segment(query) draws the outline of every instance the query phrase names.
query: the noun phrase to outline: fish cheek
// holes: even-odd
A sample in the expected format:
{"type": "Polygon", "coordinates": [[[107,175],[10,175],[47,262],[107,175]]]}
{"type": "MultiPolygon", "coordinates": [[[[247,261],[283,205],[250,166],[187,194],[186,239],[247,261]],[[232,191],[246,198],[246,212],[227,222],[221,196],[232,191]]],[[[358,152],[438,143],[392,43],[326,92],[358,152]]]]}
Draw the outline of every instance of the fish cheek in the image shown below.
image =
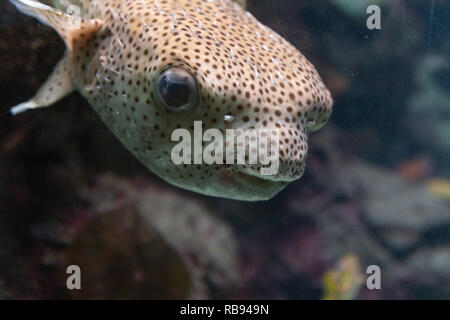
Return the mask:
{"type": "Polygon", "coordinates": [[[136,144],[138,149],[141,150],[141,153],[144,158],[148,159],[151,154],[154,150],[155,140],[155,135],[154,130],[152,126],[148,124],[142,124],[135,127],[138,131],[136,136],[139,140],[136,144]]]}
{"type": "Polygon", "coordinates": [[[143,156],[147,161],[161,161],[164,163],[170,162],[170,153],[172,146],[171,138],[170,134],[162,131],[161,125],[157,122],[150,124],[142,124],[137,127],[139,131],[137,135],[139,139],[139,149],[142,150],[143,156]]]}

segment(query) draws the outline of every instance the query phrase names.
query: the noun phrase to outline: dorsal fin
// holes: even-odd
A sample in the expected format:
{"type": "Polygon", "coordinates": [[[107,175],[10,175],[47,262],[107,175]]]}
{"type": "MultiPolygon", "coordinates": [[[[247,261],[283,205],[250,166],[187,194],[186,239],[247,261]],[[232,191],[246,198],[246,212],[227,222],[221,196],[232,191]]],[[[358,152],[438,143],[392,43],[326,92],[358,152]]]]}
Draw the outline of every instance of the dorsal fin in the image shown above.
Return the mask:
{"type": "Polygon", "coordinates": [[[10,0],[10,2],[16,6],[18,10],[37,19],[41,22],[54,28],[65,42],[69,50],[71,50],[74,40],[80,37],[84,37],[89,34],[94,34],[102,25],[102,21],[97,19],[93,20],[85,20],[80,15],[80,8],[76,6],[69,6],[70,10],[67,14],[61,11],[34,0],[10,0]]]}

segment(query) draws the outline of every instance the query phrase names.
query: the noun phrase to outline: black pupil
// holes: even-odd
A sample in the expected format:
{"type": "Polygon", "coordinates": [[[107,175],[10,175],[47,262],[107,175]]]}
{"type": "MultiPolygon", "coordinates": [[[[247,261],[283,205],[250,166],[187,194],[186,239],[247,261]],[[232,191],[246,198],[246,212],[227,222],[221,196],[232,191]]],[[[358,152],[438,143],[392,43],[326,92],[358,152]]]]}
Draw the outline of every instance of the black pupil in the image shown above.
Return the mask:
{"type": "Polygon", "coordinates": [[[174,108],[179,108],[188,105],[190,101],[191,95],[191,88],[189,80],[186,75],[180,75],[174,72],[169,71],[161,76],[159,83],[159,92],[161,97],[167,106],[174,108]]]}

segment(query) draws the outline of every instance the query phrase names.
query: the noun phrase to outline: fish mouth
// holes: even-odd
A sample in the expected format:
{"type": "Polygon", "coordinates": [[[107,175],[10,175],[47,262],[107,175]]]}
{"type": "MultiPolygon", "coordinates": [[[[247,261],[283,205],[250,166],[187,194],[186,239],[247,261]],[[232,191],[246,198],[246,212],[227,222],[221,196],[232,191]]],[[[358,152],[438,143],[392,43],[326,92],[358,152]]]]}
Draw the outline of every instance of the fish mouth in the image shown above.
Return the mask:
{"type": "Polygon", "coordinates": [[[275,183],[275,182],[282,183],[289,183],[295,181],[299,179],[303,176],[305,168],[304,164],[298,173],[298,174],[294,175],[284,174],[266,175],[262,175],[259,171],[241,170],[238,169],[236,172],[240,175],[252,178],[256,181],[258,180],[263,182],[264,183],[270,182],[275,183]]]}
{"type": "Polygon", "coordinates": [[[290,183],[287,181],[276,181],[267,179],[263,176],[255,175],[240,171],[233,171],[233,185],[238,186],[236,190],[237,192],[239,189],[236,199],[250,201],[254,201],[267,200],[272,198],[287,186],[290,183]]]}

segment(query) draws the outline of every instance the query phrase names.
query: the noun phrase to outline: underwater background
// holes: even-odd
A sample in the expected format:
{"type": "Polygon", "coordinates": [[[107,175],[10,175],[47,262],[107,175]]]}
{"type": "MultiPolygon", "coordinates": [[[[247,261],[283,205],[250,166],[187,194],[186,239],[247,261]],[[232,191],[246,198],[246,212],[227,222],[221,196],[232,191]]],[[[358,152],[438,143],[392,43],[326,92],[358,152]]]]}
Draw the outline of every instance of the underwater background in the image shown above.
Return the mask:
{"type": "Polygon", "coordinates": [[[335,99],[333,115],[326,127],[310,136],[310,148],[305,175],[270,201],[250,203],[208,197],[181,190],[166,183],[147,170],[117,141],[85,100],[78,94],[73,94],[49,108],[28,112],[14,118],[8,114],[9,108],[31,97],[45,80],[64,52],[64,44],[51,29],[20,13],[7,1],[2,0],[0,7],[0,299],[118,298],[179,299],[450,299],[450,1],[440,0],[248,0],[249,11],[295,45],[315,65],[335,99]],[[66,267],[73,264],[81,266],[83,290],[66,289],[66,267]],[[382,7],[382,30],[368,30],[366,9],[371,3],[382,7]],[[381,290],[371,290],[366,286],[367,268],[374,265],[381,269],[381,290]]]}

